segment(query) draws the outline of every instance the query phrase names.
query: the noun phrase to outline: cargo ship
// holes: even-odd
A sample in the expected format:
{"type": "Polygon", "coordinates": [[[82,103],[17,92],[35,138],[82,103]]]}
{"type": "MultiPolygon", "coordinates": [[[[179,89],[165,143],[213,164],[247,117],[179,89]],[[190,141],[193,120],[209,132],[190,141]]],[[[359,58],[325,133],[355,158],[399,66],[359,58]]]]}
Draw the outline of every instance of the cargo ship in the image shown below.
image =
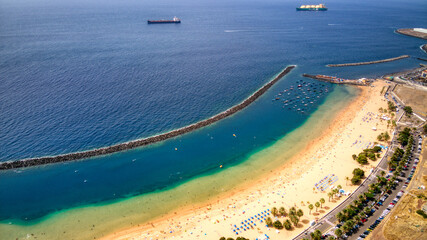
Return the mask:
{"type": "Polygon", "coordinates": [[[327,11],[327,9],[325,5],[324,4],[320,4],[318,5],[302,5],[299,7],[295,9],[298,11],[327,11]]]}
{"type": "Polygon", "coordinates": [[[163,23],[181,23],[181,20],[179,18],[175,17],[171,20],[149,20],[147,21],[149,25],[150,24],[163,23]]]}

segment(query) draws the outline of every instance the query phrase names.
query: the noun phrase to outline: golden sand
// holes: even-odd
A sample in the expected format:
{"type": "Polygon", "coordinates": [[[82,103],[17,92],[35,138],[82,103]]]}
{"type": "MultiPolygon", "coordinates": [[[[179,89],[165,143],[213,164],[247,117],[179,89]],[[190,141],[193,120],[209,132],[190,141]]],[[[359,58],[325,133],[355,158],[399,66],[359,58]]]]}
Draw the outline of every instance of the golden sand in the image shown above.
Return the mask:
{"type": "MultiPolygon", "coordinates": [[[[371,87],[363,87],[359,96],[348,106],[340,112],[333,122],[325,125],[321,136],[309,142],[303,151],[289,159],[279,154],[275,157],[286,162],[281,168],[265,174],[258,180],[248,180],[249,184],[201,206],[187,208],[175,211],[161,218],[146,224],[121,230],[109,235],[102,239],[218,239],[223,236],[230,237],[242,236],[253,239],[262,235],[266,234],[272,239],[290,239],[308,227],[308,223],[317,218],[321,218],[324,214],[344,200],[345,197],[329,199],[327,195],[328,190],[322,192],[314,188],[315,184],[328,175],[333,174],[339,179],[331,185],[336,186],[340,184],[347,194],[351,192],[358,186],[352,186],[346,177],[351,178],[353,169],[359,167],[365,170],[366,176],[377,163],[370,161],[369,165],[361,167],[351,156],[360,152],[368,146],[372,147],[379,133],[387,131],[391,134],[386,121],[380,119],[383,113],[379,113],[379,107],[386,108],[387,103],[380,93],[385,83],[379,80],[371,87]],[[303,209],[304,213],[299,225],[290,231],[284,229],[279,231],[267,227],[255,218],[256,226],[237,235],[233,231],[234,225],[241,226],[241,222],[268,209],[283,207],[288,210],[292,206],[303,209]],[[316,207],[309,215],[308,203],[313,204],[321,198],[325,198],[326,203],[316,211],[316,207]]],[[[278,218],[283,222],[284,218],[278,218]]]]}

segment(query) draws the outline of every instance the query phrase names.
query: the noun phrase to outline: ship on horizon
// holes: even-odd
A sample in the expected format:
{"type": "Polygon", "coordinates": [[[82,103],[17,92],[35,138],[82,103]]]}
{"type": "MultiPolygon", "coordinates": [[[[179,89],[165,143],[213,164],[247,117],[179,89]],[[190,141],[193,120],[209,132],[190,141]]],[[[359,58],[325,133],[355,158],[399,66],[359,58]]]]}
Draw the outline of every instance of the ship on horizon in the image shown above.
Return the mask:
{"type": "Polygon", "coordinates": [[[164,23],[181,23],[181,20],[179,18],[175,17],[171,20],[147,20],[148,25],[149,24],[164,23]]]}
{"type": "Polygon", "coordinates": [[[318,4],[320,5],[302,5],[299,7],[295,9],[298,11],[327,11],[328,8],[323,4],[318,4]]]}

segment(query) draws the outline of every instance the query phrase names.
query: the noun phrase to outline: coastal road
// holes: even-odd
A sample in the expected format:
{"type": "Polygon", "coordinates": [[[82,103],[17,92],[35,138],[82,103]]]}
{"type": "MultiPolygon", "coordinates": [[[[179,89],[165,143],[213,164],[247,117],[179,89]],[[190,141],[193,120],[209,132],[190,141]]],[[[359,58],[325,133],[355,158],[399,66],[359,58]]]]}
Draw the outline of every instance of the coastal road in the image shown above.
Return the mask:
{"type": "Polygon", "coordinates": [[[391,145],[384,156],[381,160],[377,166],[372,172],[364,181],[347,199],[342,202],[339,206],[332,210],[318,221],[315,225],[307,229],[298,236],[293,239],[297,240],[309,237],[311,232],[319,229],[322,233],[326,233],[331,230],[332,227],[334,227],[337,220],[335,216],[341,211],[354,201],[359,199],[359,195],[362,194],[368,190],[370,184],[375,182],[379,174],[382,170],[380,169],[387,169],[387,157],[394,152],[389,150],[393,148],[393,145],[391,145]]]}
{"type": "MultiPolygon", "coordinates": [[[[385,154],[376,167],[363,182],[349,197],[319,220],[315,225],[308,228],[293,239],[298,240],[310,237],[310,233],[316,230],[320,230],[324,234],[325,234],[332,230],[334,223],[338,221],[335,216],[355,200],[358,199],[359,195],[362,194],[368,190],[370,184],[375,183],[377,176],[384,169],[388,169],[387,158],[393,154],[393,150],[397,145],[396,138],[396,134],[394,131],[391,143],[385,154]]],[[[398,124],[401,119],[403,115],[403,110],[404,109],[400,108],[396,116],[397,122],[398,124]]],[[[375,220],[376,218],[370,216],[368,223],[375,220]]],[[[385,93],[390,99],[390,90],[385,93]]],[[[397,194],[398,191],[394,190],[392,194],[397,194]]],[[[390,197],[386,200],[392,201],[393,198],[390,197]]],[[[369,227],[371,224],[366,224],[364,225],[369,227]]],[[[358,231],[359,235],[364,231],[358,231]]],[[[402,186],[398,186],[397,189],[398,189],[402,186]]],[[[381,214],[383,210],[378,213],[381,214]]],[[[400,181],[399,184],[403,184],[400,181]]],[[[403,107],[403,105],[400,106],[403,107]]]]}

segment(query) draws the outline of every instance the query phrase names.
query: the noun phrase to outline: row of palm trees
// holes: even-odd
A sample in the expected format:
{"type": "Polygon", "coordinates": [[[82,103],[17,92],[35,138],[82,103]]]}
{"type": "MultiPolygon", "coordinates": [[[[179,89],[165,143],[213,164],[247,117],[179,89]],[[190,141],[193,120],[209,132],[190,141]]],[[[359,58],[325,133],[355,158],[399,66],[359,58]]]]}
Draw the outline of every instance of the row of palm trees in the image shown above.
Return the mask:
{"type": "MultiPolygon", "coordinates": [[[[380,172],[380,176],[377,176],[376,182],[369,185],[368,191],[362,194],[348,206],[336,215],[339,222],[344,222],[344,224],[339,228],[335,230],[335,235],[339,238],[346,232],[352,229],[356,224],[360,223],[361,219],[365,217],[371,213],[371,207],[364,207],[369,200],[372,200],[377,193],[386,192],[394,188],[398,184],[394,182],[397,178],[398,169],[396,170],[390,180],[388,180],[384,177],[385,173],[384,171],[380,172]]],[[[404,154],[398,149],[396,151],[399,155],[409,155],[412,147],[412,141],[410,140],[408,145],[404,154]]],[[[406,160],[406,157],[397,161],[404,162],[401,160],[406,160]]]]}
{"type": "Polygon", "coordinates": [[[325,199],[323,198],[322,197],[319,201],[315,202],[314,206],[308,202],[309,206],[308,204],[309,211],[310,210],[309,214],[311,214],[311,212],[315,206],[316,208],[316,213],[319,207],[321,207],[322,209],[324,202],[325,204],[325,199]]]}
{"type": "Polygon", "coordinates": [[[292,228],[292,224],[296,227],[298,226],[300,219],[304,214],[301,208],[297,210],[295,207],[291,207],[288,212],[286,211],[284,207],[280,207],[278,210],[275,206],[271,210],[271,214],[275,217],[289,217],[289,219],[287,219],[282,223],[281,221],[277,220],[273,222],[273,221],[269,216],[266,220],[266,225],[270,227],[273,227],[277,229],[281,229],[285,228],[287,230],[291,230],[292,228]]]}
{"type": "Polygon", "coordinates": [[[328,200],[330,203],[331,199],[332,198],[337,194],[340,192],[338,191],[342,189],[342,186],[341,185],[337,185],[337,187],[333,189],[329,192],[328,191],[328,196],[329,198],[328,200]]]}

